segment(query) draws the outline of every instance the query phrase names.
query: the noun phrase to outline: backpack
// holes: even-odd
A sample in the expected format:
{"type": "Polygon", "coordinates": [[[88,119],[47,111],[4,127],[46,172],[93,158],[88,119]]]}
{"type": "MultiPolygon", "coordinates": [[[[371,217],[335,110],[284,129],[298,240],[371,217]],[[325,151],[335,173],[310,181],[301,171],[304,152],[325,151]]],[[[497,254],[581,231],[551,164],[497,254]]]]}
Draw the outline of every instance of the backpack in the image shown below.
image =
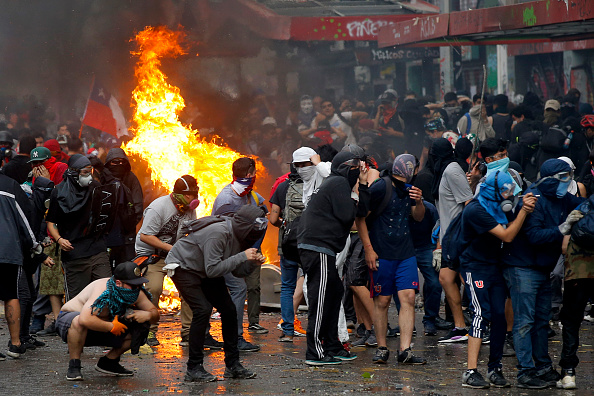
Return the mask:
{"type": "Polygon", "coordinates": [[[564,150],[564,145],[566,140],[568,136],[566,132],[562,129],[556,126],[552,126],[546,131],[541,135],[540,144],[540,149],[544,152],[550,154],[561,154],[564,150]]]}
{"type": "Polygon", "coordinates": [[[447,267],[453,269],[459,268],[460,264],[459,258],[469,244],[464,242],[462,226],[462,214],[464,210],[452,219],[441,242],[442,250],[442,267],[447,267]]]}
{"type": "MultiPolygon", "coordinates": [[[[389,203],[391,199],[392,195],[392,183],[391,179],[389,175],[383,175],[381,178],[385,181],[386,187],[385,194],[382,201],[376,209],[372,210],[369,214],[366,219],[366,223],[369,225],[373,223],[381,214],[385,209],[389,203]]],[[[388,172],[383,172],[384,174],[388,172]]]]}
{"type": "Polygon", "coordinates": [[[467,127],[464,135],[462,136],[464,137],[470,134],[472,123],[471,117],[469,113],[465,113],[464,116],[466,117],[467,121],[467,127]]]}
{"type": "Polygon", "coordinates": [[[591,249],[594,245],[594,195],[582,204],[579,210],[586,214],[572,227],[571,238],[577,245],[584,248],[591,249]]]}
{"type": "Polygon", "coordinates": [[[294,261],[300,261],[297,245],[297,237],[300,218],[305,206],[302,201],[303,191],[303,183],[298,183],[294,180],[289,180],[285,201],[285,207],[283,210],[283,222],[280,228],[279,235],[279,240],[283,256],[289,260],[294,261]]]}

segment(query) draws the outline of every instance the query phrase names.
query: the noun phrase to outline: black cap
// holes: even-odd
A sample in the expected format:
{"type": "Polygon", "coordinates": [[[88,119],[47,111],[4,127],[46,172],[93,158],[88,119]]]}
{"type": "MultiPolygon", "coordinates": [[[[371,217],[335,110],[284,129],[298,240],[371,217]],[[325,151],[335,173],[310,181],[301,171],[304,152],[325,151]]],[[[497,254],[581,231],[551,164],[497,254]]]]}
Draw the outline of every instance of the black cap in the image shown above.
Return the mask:
{"type": "Polygon", "coordinates": [[[114,278],[124,283],[132,285],[141,285],[150,281],[142,276],[146,271],[147,267],[140,266],[135,263],[130,261],[126,261],[121,263],[117,265],[114,271],[114,278]]]}
{"type": "Polygon", "coordinates": [[[176,180],[174,187],[174,193],[179,194],[190,194],[197,195],[199,189],[197,184],[197,180],[191,175],[185,175],[176,180]]]}
{"type": "Polygon", "coordinates": [[[396,95],[390,92],[384,92],[380,97],[380,102],[383,102],[381,103],[396,101],[397,99],[396,95]]]}

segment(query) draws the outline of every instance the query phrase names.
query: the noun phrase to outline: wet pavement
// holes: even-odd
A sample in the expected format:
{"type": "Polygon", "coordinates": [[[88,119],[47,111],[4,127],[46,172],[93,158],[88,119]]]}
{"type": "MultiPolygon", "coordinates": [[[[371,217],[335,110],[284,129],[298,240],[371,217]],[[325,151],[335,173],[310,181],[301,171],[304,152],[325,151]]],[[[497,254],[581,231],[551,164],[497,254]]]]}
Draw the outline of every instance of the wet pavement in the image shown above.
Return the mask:
{"type": "MultiPolygon", "coordinates": [[[[419,335],[414,338],[414,352],[428,359],[426,366],[408,366],[398,365],[394,356],[399,344],[398,338],[388,338],[388,347],[393,352],[387,365],[374,365],[371,361],[375,348],[357,348],[352,351],[358,355],[358,360],[331,367],[314,368],[304,365],[305,337],[295,337],[293,344],[277,342],[280,332],[275,328],[281,318],[279,312],[261,314],[261,324],[271,331],[267,334],[257,335],[245,334],[246,339],[261,346],[261,351],[242,354],[242,364],[257,373],[257,378],[249,380],[223,380],[224,366],[222,351],[206,352],[205,368],[219,377],[219,381],[207,384],[187,383],[183,381],[188,350],[179,346],[179,316],[162,316],[158,336],[161,346],[154,348],[154,354],[124,355],[121,362],[126,368],[134,370],[135,376],[126,378],[113,378],[95,371],[93,367],[104,352],[101,348],[86,348],[82,358],[84,381],[70,382],[65,380],[68,358],[66,345],[57,337],[40,338],[49,345],[26,353],[20,358],[0,361],[0,395],[138,395],[172,393],[193,394],[296,394],[307,393],[340,394],[346,393],[357,394],[469,395],[474,394],[537,395],[594,395],[594,324],[583,321],[578,355],[581,361],[577,371],[578,390],[572,391],[552,389],[541,391],[522,390],[514,387],[507,389],[474,390],[461,387],[461,375],[466,364],[466,344],[437,345],[437,337],[426,337],[422,335],[421,315],[417,314],[416,323],[419,335]]],[[[560,329],[555,327],[558,334],[550,340],[550,352],[556,366],[561,348],[560,329]]],[[[505,376],[515,384],[515,357],[503,357],[505,376]]],[[[0,314],[0,345],[6,345],[8,338],[6,323],[0,314]]],[[[488,356],[488,346],[482,346],[479,369],[484,375],[488,356]]],[[[220,340],[220,320],[212,320],[213,334],[220,340]]],[[[389,319],[396,324],[393,311],[389,319]]],[[[300,314],[302,322],[306,323],[305,315],[300,314]]]]}

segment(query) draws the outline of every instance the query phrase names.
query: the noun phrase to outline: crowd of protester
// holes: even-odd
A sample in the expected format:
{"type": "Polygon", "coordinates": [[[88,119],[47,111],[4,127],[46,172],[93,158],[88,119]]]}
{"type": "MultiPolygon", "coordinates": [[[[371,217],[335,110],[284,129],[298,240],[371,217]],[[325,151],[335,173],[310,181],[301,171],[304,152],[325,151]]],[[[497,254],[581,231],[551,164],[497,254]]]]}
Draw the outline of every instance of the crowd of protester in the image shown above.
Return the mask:
{"type": "Polygon", "coordinates": [[[244,156],[233,163],[232,181],[217,195],[211,216],[196,219],[200,187],[192,175],[180,175],[171,193],[146,202],[151,193],[133,171],[119,139],[88,130],[78,139],[78,126],[70,123],[59,124],[36,113],[23,117],[13,112],[0,117],[0,229],[6,237],[0,243],[0,292],[10,335],[6,354],[14,359],[46,344],[39,338],[57,335],[67,342],[70,358],[66,379],[83,380],[80,357],[85,345],[112,346],[94,368],[109,375],[130,376],[134,373],[119,364],[120,354],[145,344],[158,346],[158,303],[165,275],[169,275],[182,296],[180,345],[190,347],[185,381],[216,381],[204,366],[204,348],[225,350],[226,378],[254,378],[256,374],[240,364],[239,352],[256,352],[261,348],[243,339],[244,306],[247,299],[247,331],[257,334],[270,332],[260,324],[260,265],[266,261],[259,248],[269,223],[279,228],[278,248],[281,272],[281,314],[279,342],[292,343],[295,336],[308,337],[304,363],[314,366],[334,365],[356,359],[356,348],[376,348],[372,362],[386,365],[390,356],[386,337],[401,337],[395,360],[400,364],[425,365],[428,361],[413,350],[416,297],[422,274],[423,334],[441,344],[468,343],[468,359],[461,386],[474,388],[509,387],[512,383],[503,375],[502,356],[517,356],[517,388],[575,388],[581,320],[593,320],[588,310],[594,296],[594,116],[591,105],[580,102],[580,92],[572,88],[564,97],[545,100],[529,92],[518,105],[510,103],[506,95],[467,97],[449,91],[441,104],[410,91],[403,97],[388,89],[376,101],[334,100],[305,95],[282,112],[259,94],[233,133],[227,131],[221,136],[233,149],[261,159],[269,172],[278,177],[271,191],[268,207],[262,194],[254,191],[256,161],[244,156]],[[555,332],[549,323],[561,321],[563,345],[558,373],[548,352],[548,338],[555,332]],[[222,320],[222,343],[209,332],[213,306],[222,320]],[[295,312],[304,297],[308,307],[307,329],[303,328],[295,312]],[[485,380],[478,367],[479,349],[490,348],[485,380]],[[398,324],[391,327],[388,312],[393,299],[398,311],[398,324]],[[439,314],[445,294],[445,317],[439,314]]]}

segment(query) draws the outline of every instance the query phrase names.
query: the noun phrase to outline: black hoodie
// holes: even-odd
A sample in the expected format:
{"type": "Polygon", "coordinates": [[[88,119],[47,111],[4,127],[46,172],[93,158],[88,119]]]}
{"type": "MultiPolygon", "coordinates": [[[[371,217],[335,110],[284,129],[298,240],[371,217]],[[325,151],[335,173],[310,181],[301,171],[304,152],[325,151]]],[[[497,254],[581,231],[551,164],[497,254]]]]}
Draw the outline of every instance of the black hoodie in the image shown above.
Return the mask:
{"type": "Polygon", "coordinates": [[[308,204],[301,217],[298,236],[298,248],[303,249],[317,251],[334,256],[344,248],[348,236],[355,219],[357,204],[351,197],[351,188],[347,179],[350,167],[343,162],[357,158],[352,152],[340,152],[333,159],[331,169],[331,175],[326,178],[318,190],[314,192],[308,204]]]}

